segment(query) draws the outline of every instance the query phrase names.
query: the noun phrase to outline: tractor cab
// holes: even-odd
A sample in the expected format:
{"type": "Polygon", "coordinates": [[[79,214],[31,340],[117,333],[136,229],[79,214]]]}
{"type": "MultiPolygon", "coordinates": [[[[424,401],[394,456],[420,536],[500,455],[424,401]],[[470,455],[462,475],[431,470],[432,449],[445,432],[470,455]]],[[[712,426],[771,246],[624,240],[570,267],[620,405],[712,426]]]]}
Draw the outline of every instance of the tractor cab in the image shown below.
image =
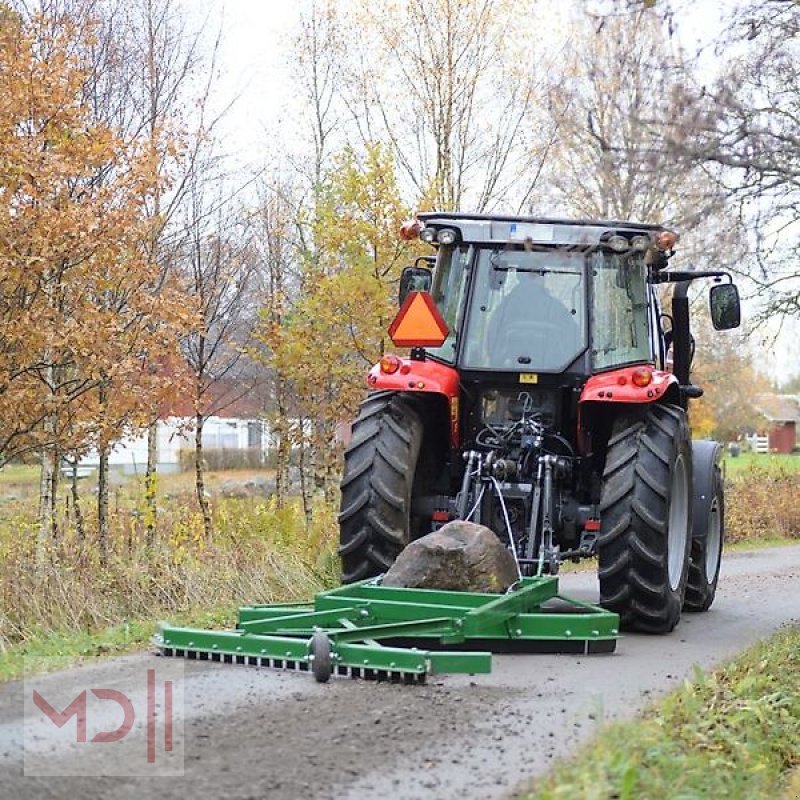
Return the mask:
{"type": "Polygon", "coordinates": [[[455,241],[449,245],[439,245],[430,291],[448,326],[448,337],[440,347],[428,349],[429,355],[466,370],[560,373],[567,371],[587,376],[615,365],[655,361],[660,352],[656,294],[647,280],[646,256],[659,229],[653,226],[625,227],[618,224],[531,223],[475,220],[421,215],[427,220],[423,232],[429,237],[444,231],[455,241]]]}

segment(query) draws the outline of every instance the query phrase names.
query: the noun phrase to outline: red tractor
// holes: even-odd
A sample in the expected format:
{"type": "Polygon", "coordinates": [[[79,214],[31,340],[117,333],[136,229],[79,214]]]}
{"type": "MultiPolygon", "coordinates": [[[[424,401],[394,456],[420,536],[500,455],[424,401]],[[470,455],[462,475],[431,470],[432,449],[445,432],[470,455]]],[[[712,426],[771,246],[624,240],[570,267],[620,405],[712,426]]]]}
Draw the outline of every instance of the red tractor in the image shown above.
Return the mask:
{"type": "Polygon", "coordinates": [[[395,345],[411,348],[409,357],[386,355],[368,374],[369,393],[354,424],[341,486],[340,549],[345,583],[384,573],[407,544],[454,519],[471,520],[491,527],[514,553],[522,575],[556,573],[562,561],[598,557],[601,604],[619,614],[624,628],[657,633],[672,631],[684,610],[707,611],[715,596],[723,543],[724,503],[717,442],[691,440],[687,419],[688,402],[703,392],[689,380],[693,349],[687,292],[691,280],[711,278],[710,315],[716,330],[735,328],[740,322],[739,296],[728,272],[669,270],[677,235],[661,226],[611,221],[575,221],[466,214],[424,213],[400,233],[429,243],[435,252],[403,271],[400,286],[401,309],[390,330],[395,345]],[[674,284],[669,315],[660,309],[657,286],[674,284]]]}

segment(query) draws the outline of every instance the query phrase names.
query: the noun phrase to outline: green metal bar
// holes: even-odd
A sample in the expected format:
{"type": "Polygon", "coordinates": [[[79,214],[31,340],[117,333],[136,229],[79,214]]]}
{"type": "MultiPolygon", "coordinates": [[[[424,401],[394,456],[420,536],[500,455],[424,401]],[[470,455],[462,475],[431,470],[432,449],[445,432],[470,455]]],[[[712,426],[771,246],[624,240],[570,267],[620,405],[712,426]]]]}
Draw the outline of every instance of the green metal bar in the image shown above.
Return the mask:
{"type": "MultiPolygon", "coordinates": [[[[434,672],[488,673],[491,669],[491,654],[487,652],[466,652],[462,653],[434,652],[414,649],[374,646],[349,642],[333,642],[332,652],[337,666],[419,674],[434,672]]],[[[261,657],[309,663],[308,639],[225,632],[210,632],[196,629],[174,628],[165,625],[160,631],[163,646],[171,649],[224,655],[261,657]]]]}
{"type": "Polygon", "coordinates": [[[305,660],[308,655],[308,640],[299,638],[245,634],[233,631],[209,631],[187,628],[176,628],[169,626],[163,626],[160,631],[164,647],[182,650],[191,650],[201,652],[257,656],[294,660],[305,660]]]}
{"type": "Polygon", "coordinates": [[[523,579],[522,585],[516,590],[502,595],[478,608],[469,611],[464,618],[464,633],[468,636],[485,635],[485,630],[488,625],[505,623],[520,614],[529,612],[557,595],[558,579],[553,576],[523,579]]]}
{"type": "MultiPolygon", "coordinates": [[[[368,602],[368,606],[372,616],[376,623],[404,622],[435,619],[445,616],[456,618],[462,618],[467,611],[462,607],[404,602],[375,599],[368,602]]],[[[317,606],[319,610],[347,609],[353,607],[353,598],[343,598],[332,596],[319,596],[317,606]]]]}
{"type": "Polygon", "coordinates": [[[396,587],[387,587],[369,582],[348,585],[316,594],[316,601],[329,598],[346,599],[355,602],[367,600],[382,600],[413,604],[440,605],[468,610],[482,606],[492,599],[503,595],[427,589],[416,589],[396,587]]]}
{"type": "Polygon", "coordinates": [[[516,639],[563,640],[585,639],[590,640],[605,640],[617,638],[619,629],[619,617],[614,613],[598,610],[593,613],[568,613],[548,612],[532,614],[521,614],[508,621],[508,637],[516,639]]]}
{"type": "Polygon", "coordinates": [[[345,642],[365,641],[369,639],[377,640],[387,638],[412,637],[424,634],[431,636],[452,635],[457,634],[460,627],[459,620],[454,620],[450,618],[440,618],[420,621],[398,622],[381,625],[359,626],[352,628],[325,631],[334,643],[345,642]]]}
{"type": "Polygon", "coordinates": [[[461,673],[466,674],[489,674],[491,670],[492,658],[490,652],[482,652],[478,651],[470,652],[430,651],[428,655],[431,674],[461,673]]]}
{"type": "MultiPolygon", "coordinates": [[[[343,628],[352,629],[356,629],[357,627],[353,622],[343,618],[338,620],[343,628]]],[[[366,644],[378,647],[378,646],[382,646],[376,640],[367,638],[362,641],[366,644]]]]}
{"type": "Polygon", "coordinates": [[[263,634],[289,632],[293,635],[298,631],[307,631],[308,637],[312,634],[315,627],[326,628],[339,625],[341,617],[352,620],[369,619],[372,617],[362,604],[362,607],[315,612],[311,611],[294,614],[285,614],[267,619],[261,619],[252,621],[240,622],[238,628],[247,633],[263,634]]]}
{"type": "Polygon", "coordinates": [[[487,673],[491,671],[491,652],[446,652],[428,651],[403,648],[380,647],[376,648],[361,644],[343,643],[335,646],[338,664],[345,666],[392,671],[419,673],[429,672],[433,673],[454,672],[470,674],[487,673]]]}
{"type": "Polygon", "coordinates": [[[252,606],[242,607],[238,609],[238,623],[269,619],[295,613],[309,613],[315,610],[313,604],[277,604],[274,606],[252,606]]]}

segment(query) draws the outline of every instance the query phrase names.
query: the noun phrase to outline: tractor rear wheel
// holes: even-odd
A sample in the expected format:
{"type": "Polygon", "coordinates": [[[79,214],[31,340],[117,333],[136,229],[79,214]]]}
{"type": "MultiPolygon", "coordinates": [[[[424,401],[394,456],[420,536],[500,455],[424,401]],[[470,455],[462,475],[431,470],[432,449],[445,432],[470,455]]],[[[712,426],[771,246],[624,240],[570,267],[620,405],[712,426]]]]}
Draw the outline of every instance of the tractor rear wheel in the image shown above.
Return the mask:
{"type": "Polygon", "coordinates": [[[600,505],[602,523],[598,542],[600,595],[601,605],[619,614],[623,628],[652,633],[670,632],[678,622],[685,597],[692,526],[692,462],[690,437],[685,412],[680,407],[659,404],[621,415],[614,423],[608,445],[600,505]]]}
{"type": "Polygon", "coordinates": [[[714,601],[719,575],[724,538],[724,493],[722,477],[719,466],[714,462],[707,466],[706,474],[698,476],[698,463],[695,459],[695,477],[694,530],[692,540],[686,592],[683,610],[703,612],[708,610],[714,601]]]}
{"type": "Polygon", "coordinates": [[[410,395],[389,391],[372,393],[362,405],[352,430],[352,438],[345,454],[345,465],[341,484],[340,529],[340,552],[343,583],[350,583],[385,572],[408,543],[411,527],[410,507],[423,433],[423,424],[410,395]]]}

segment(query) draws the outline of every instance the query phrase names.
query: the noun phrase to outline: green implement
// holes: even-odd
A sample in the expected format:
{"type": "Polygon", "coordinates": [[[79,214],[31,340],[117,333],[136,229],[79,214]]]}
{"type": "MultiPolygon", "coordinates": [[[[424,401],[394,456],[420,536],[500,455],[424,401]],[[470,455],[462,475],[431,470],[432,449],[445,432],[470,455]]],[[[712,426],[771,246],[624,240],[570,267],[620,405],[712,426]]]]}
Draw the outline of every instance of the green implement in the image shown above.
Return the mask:
{"type": "Polygon", "coordinates": [[[332,675],[421,684],[428,675],[446,673],[490,673],[492,652],[554,652],[591,653],[614,652],[619,626],[618,615],[595,606],[558,595],[558,579],[554,576],[526,577],[504,595],[437,590],[383,587],[378,577],[317,594],[313,603],[240,607],[236,631],[211,631],[162,625],[154,640],[162,655],[309,671],[323,683],[332,675]]]}

